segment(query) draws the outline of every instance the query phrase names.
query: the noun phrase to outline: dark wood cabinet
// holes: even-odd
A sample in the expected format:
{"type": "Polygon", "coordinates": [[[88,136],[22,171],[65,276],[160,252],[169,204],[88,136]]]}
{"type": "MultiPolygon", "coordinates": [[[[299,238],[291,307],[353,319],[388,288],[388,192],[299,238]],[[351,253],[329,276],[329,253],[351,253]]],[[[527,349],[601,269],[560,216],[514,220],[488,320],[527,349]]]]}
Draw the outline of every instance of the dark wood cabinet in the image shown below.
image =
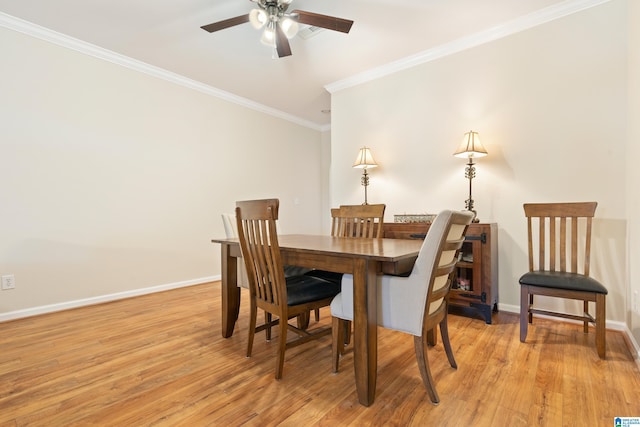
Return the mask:
{"type": "MultiPolygon", "coordinates": [[[[497,223],[474,223],[469,226],[455,271],[450,296],[450,307],[455,308],[462,308],[475,310],[482,315],[489,325],[492,320],[492,312],[497,312],[498,294],[498,254],[497,223]]],[[[424,239],[430,224],[426,223],[383,223],[383,236],[388,238],[424,239]]]]}

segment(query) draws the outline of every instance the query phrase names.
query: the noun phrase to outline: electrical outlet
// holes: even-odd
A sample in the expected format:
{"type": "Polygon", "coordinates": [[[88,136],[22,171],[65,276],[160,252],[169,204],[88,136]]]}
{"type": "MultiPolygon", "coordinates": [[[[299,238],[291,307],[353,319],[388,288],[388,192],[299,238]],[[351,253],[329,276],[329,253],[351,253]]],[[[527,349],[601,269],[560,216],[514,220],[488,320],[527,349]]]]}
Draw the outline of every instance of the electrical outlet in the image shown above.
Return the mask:
{"type": "Polygon", "coordinates": [[[1,286],[2,290],[7,290],[14,289],[15,287],[15,279],[14,275],[3,275],[1,278],[1,286]]]}

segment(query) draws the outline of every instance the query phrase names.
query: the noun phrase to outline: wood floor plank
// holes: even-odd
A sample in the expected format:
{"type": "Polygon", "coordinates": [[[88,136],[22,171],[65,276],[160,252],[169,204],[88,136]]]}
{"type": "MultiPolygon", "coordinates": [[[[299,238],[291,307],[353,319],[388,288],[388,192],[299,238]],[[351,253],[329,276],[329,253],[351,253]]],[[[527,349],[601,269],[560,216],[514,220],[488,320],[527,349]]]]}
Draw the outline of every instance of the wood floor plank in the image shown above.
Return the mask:
{"type": "MultiPolygon", "coordinates": [[[[377,400],[367,409],[358,403],[353,374],[353,352],[348,352],[341,360],[338,374],[331,373],[330,336],[292,349],[286,352],[283,380],[274,380],[276,341],[266,342],[263,333],[256,336],[252,358],[245,358],[248,314],[247,296],[244,289],[239,320],[233,336],[225,340],[220,333],[220,283],[216,282],[24,319],[0,323],[0,426],[139,425],[167,426],[184,425],[284,425],[353,426],[370,425],[413,426],[436,425],[513,426],[536,425],[611,425],[614,416],[640,416],[640,374],[621,333],[607,331],[607,360],[597,358],[593,333],[583,334],[579,325],[537,318],[530,327],[526,343],[519,343],[518,315],[495,313],[492,326],[478,318],[450,315],[449,320],[450,335],[458,369],[450,368],[440,342],[428,351],[429,364],[442,402],[435,407],[429,400],[418,371],[411,336],[379,328],[377,400]]],[[[330,313],[325,307],[321,314],[320,326],[330,325],[330,313]]]]}

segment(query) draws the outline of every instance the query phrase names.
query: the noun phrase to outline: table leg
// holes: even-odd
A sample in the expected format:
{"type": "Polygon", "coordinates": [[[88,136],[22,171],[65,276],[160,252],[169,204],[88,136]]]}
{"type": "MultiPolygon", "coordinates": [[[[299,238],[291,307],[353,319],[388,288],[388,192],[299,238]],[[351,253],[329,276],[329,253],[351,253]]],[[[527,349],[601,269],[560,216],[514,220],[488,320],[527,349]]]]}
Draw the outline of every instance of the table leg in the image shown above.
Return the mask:
{"type": "Polygon", "coordinates": [[[221,259],[222,281],[221,286],[222,308],[222,337],[227,338],[232,336],[235,324],[238,317],[240,305],[240,289],[237,285],[237,262],[238,258],[230,255],[230,246],[223,244],[221,248],[221,259]]]}
{"type": "Polygon", "coordinates": [[[377,374],[377,304],[376,263],[363,259],[355,260],[353,289],[354,293],[354,365],[358,398],[360,403],[365,406],[369,406],[374,402],[377,374]]]}

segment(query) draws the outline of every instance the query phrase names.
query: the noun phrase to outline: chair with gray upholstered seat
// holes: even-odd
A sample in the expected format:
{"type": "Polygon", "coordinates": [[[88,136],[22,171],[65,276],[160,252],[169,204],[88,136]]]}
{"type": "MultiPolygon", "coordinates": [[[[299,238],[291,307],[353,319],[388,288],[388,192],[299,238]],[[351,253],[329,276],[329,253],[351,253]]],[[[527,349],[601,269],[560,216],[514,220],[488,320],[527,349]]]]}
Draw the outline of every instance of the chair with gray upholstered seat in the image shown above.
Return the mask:
{"type": "MultiPolygon", "coordinates": [[[[429,229],[410,275],[406,277],[384,275],[378,276],[377,286],[378,296],[377,321],[380,326],[414,335],[414,346],[419,369],[425,386],[432,402],[437,405],[439,399],[429,367],[426,350],[428,337],[439,324],[444,348],[450,364],[453,368],[457,367],[450,344],[447,325],[448,295],[450,290],[452,273],[457,262],[457,256],[464,240],[466,231],[473,218],[473,212],[457,212],[446,210],[438,215],[429,229]]],[[[342,290],[331,303],[332,327],[333,371],[338,372],[339,357],[344,353],[344,324],[353,320],[353,275],[345,274],[342,280],[342,290]]]]}

